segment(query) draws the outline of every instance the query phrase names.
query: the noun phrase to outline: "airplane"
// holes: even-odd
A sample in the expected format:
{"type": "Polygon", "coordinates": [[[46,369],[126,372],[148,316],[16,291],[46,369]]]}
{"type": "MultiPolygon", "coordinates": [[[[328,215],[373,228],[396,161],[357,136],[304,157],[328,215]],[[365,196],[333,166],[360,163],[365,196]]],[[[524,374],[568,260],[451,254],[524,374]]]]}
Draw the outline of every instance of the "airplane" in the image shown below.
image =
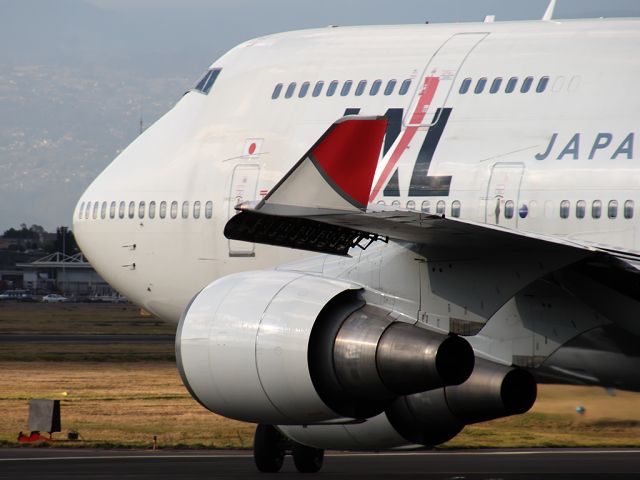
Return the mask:
{"type": "Polygon", "coordinates": [[[315,472],[322,468],[324,449],[375,450],[434,447],[453,438],[467,425],[528,411],[535,401],[538,383],[577,384],[640,391],[640,282],[640,211],[640,146],[638,142],[640,19],[554,20],[548,15],[541,21],[324,28],[275,34],[247,41],[216,60],[192,90],[118,156],[83,193],[74,212],[73,229],[82,251],[105,280],[134,302],[162,319],[177,323],[176,359],[185,387],[200,404],[214,413],[257,424],[253,454],[259,471],[276,472],[289,452],[300,472],[315,472]]]}

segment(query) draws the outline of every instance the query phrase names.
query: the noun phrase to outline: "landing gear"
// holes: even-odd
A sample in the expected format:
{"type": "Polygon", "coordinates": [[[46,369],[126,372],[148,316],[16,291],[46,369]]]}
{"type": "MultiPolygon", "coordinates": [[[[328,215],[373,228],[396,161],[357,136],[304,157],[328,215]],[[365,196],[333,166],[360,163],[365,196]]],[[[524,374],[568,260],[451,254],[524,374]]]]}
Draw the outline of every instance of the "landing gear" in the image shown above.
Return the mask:
{"type": "Polygon", "coordinates": [[[323,464],[324,454],[324,450],[310,447],[296,443],[294,443],[292,450],[293,459],[297,470],[302,473],[315,473],[319,471],[323,464]]]}
{"type": "Polygon", "coordinates": [[[286,446],[287,440],[276,428],[271,425],[259,424],[256,429],[254,440],[254,459],[256,466],[260,472],[269,473],[277,472],[281,469],[286,451],[286,446]]]}
{"type": "Polygon", "coordinates": [[[293,457],[294,463],[297,470],[302,473],[315,473],[319,471],[323,464],[324,454],[324,450],[306,446],[288,439],[282,434],[272,425],[259,424],[256,429],[254,440],[254,459],[256,466],[260,472],[269,473],[277,472],[281,469],[285,455],[290,453],[293,457]]]}

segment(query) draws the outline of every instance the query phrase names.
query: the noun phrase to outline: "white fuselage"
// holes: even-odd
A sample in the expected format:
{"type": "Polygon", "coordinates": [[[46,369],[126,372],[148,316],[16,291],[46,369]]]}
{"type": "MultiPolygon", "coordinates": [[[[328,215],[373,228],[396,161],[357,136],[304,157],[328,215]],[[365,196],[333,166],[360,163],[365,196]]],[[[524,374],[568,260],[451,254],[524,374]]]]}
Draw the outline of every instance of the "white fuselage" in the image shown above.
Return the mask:
{"type": "Polygon", "coordinates": [[[192,90],[116,158],[83,194],[74,213],[74,230],[82,250],[104,279],[133,301],[166,320],[177,321],[189,300],[210,281],[237,271],[271,267],[307,254],[286,249],[226,240],[222,232],[237,203],[263,197],[334,121],[355,108],[362,115],[391,115],[401,130],[379,163],[372,202],[454,216],[525,231],[579,239],[622,251],[640,251],[640,239],[636,239],[640,201],[640,145],[636,136],[640,96],[636,83],[640,75],[640,20],[597,20],[579,21],[332,28],[280,34],[252,40],[234,48],[211,66],[222,70],[208,95],[192,90]],[[375,96],[370,94],[372,84],[379,79],[382,86],[375,96]],[[319,96],[311,94],[318,81],[325,82],[319,96]],[[368,81],[362,95],[355,95],[360,81],[368,81]],[[511,77],[517,78],[513,92],[505,92],[511,77]],[[336,93],[327,97],[328,86],[337,80],[336,93]],[[400,85],[411,79],[409,90],[401,96],[400,85]],[[398,82],[387,96],[385,88],[393,78],[398,82]],[[529,91],[520,91],[527,77],[532,77],[529,91]],[[271,98],[277,84],[284,85],[277,99],[271,98]],[[194,202],[200,202],[200,218],[194,218],[194,202]],[[206,202],[212,202],[212,218],[206,218],[206,202]],[[302,99],[299,93],[304,82],[311,84],[302,99]],[[157,205],[154,218],[148,216],[151,201],[157,205]],[[166,217],[160,218],[160,202],[166,202],[166,217]],[[432,88],[428,105],[419,100],[432,88]],[[436,121],[442,130],[438,136],[430,126],[436,121]],[[348,93],[341,95],[346,81],[353,82],[348,93]],[[487,78],[482,92],[475,93],[482,78],[487,78]],[[285,98],[288,87],[295,81],[291,98],[285,98]],[[176,218],[172,218],[171,202],[177,202],[176,218]],[[467,78],[468,92],[460,93],[467,78]],[[120,202],[126,206],[120,219],[120,202]]]}

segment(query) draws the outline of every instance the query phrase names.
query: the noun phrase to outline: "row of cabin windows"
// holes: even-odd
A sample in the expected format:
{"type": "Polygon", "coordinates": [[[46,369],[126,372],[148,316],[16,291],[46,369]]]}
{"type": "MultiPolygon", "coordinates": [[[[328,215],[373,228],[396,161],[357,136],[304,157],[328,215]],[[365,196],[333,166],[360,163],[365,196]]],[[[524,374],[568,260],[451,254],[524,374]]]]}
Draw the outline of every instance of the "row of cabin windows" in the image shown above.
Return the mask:
{"type": "MultiPolygon", "coordinates": [[[[613,219],[618,218],[619,202],[616,200],[609,200],[607,207],[607,217],[613,219]]],[[[587,202],[584,200],[578,200],[575,205],[575,217],[579,219],[585,218],[587,209],[587,202]]],[[[594,200],[591,205],[591,217],[598,220],[602,215],[603,204],[601,200],[594,200]]],[[[625,219],[632,219],[634,215],[634,200],[626,200],[623,205],[623,215],[625,219]]],[[[565,219],[569,218],[571,209],[571,203],[568,199],[560,202],[560,218],[565,219]]],[[[515,203],[511,200],[507,200],[504,205],[504,217],[511,220],[515,215],[515,203]]],[[[455,200],[451,202],[450,211],[450,216],[456,218],[460,217],[461,211],[461,201],[455,200]]],[[[446,204],[445,200],[438,200],[435,205],[435,214],[441,215],[445,214],[446,204]]],[[[426,200],[421,203],[421,212],[426,213],[431,213],[432,201],[426,200]]],[[[416,210],[416,202],[410,199],[406,204],[406,209],[411,210],[416,210]]],[[[401,204],[399,200],[393,200],[391,206],[400,208],[401,204]]],[[[529,209],[523,208],[520,213],[521,218],[525,218],[529,209]]],[[[385,205],[385,200],[380,200],[377,204],[385,205]]]]}
{"type": "MultiPolygon", "coordinates": [[[[508,94],[517,90],[519,80],[518,77],[510,77],[505,83],[502,77],[497,77],[492,80],[488,90],[490,94],[498,93],[504,83],[504,92],[508,94]]],[[[534,83],[534,77],[526,76],[520,85],[519,90],[522,94],[530,91],[534,83]]],[[[473,89],[474,94],[483,93],[489,81],[485,76],[477,80],[473,89]]],[[[544,92],[549,82],[549,76],[543,76],[538,81],[535,90],[538,94],[544,92]]],[[[471,78],[465,78],[462,82],[459,89],[459,94],[465,94],[469,91],[473,81],[471,78]]]]}
{"type": "MultiPolygon", "coordinates": [[[[340,96],[348,96],[350,93],[354,84],[353,80],[347,80],[343,82],[341,88],[338,80],[330,81],[324,94],[328,97],[332,97],[339,91],[340,96]]],[[[373,96],[377,95],[381,90],[383,82],[379,79],[372,82],[368,89],[368,95],[373,96]]],[[[357,83],[354,92],[355,97],[364,95],[367,90],[368,84],[368,80],[362,80],[357,83]]],[[[311,91],[311,97],[318,97],[322,95],[325,85],[325,81],[317,81],[311,91]]],[[[298,98],[305,98],[311,88],[311,84],[308,80],[302,83],[297,91],[298,98]]],[[[388,96],[393,94],[398,82],[396,79],[390,79],[386,84],[383,91],[384,95],[388,96]]],[[[284,98],[291,98],[295,95],[297,87],[297,82],[291,82],[287,86],[284,92],[284,98]]],[[[398,92],[399,95],[405,95],[409,90],[411,83],[411,79],[405,79],[400,85],[398,92]]],[[[271,99],[275,99],[279,98],[284,88],[283,83],[278,83],[274,88],[271,99]]]]}
{"type": "MultiPolygon", "coordinates": [[[[450,211],[450,216],[456,218],[460,217],[461,209],[461,201],[455,200],[451,202],[450,211]]],[[[440,215],[445,215],[446,203],[444,200],[440,200],[435,203],[435,209],[433,213],[440,215]]],[[[432,203],[430,200],[426,200],[421,203],[420,211],[423,213],[432,213],[432,203]]],[[[414,200],[409,200],[406,204],[406,209],[411,210],[416,210],[416,204],[414,200]]],[[[400,208],[401,204],[399,200],[395,200],[391,202],[391,206],[400,208]]],[[[379,200],[378,205],[386,205],[385,200],[379,200]]]]}
{"type": "MultiPolygon", "coordinates": [[[[126,216],[131,219],[135,218],[137,213],[137,218],[142,219],[146,217],[150,219],[155,219],[157,210],[158,217],[162,219],[167,217],[168,208],[170,217],[175,220],[178,216],[179,205],[177,201],[172,201],[169,206],[167,201],[161,201],[157,207],[156,201],[149,202],[148,207],[145,201],[136,202],[130,201],[127,206],[126,201],[120,201],[118,205],[115,200],[110,203],[103,201],[102,203],[98,202],[82,202],[78,214],[78,219],[106,219],[108,213],[108,218],[113,219],[117,218],[124,219],[126,216]]],[[[200,219],[202,208],[202,203],[198,201],[193,202],[192,208],[189,201],[183,201],[181,207],[181,216],[184,220],[191,216],[195,219],[200,219]]],[[[213,201],[207,201],[204,205],[204,218],[211,219],[213,215],[213,201]]]]}
{"type": "MultiPolygon", "coordinates": [[[[598,219],[602,217],[603,204],[601,200],[594,200],[591,204],[591,218],[598,219]]],[[[609,200],[607,207],[607,217],[611,219],[618,218],[619,202],[616,200],[609,200]]],[[[585,200],[578,200],[575,205],[575,217],[579,219],[585,218],[586,214],[587,204],[585,200]]],[[[623,210],[622,212],[625,219],[631,219],[634,215],[634,200],[626,200],[623,205],[623,210]]],[[[563,200],[560,204],[560,217],[564,219],[569,218],[571,209],[571,202],[568,200],[563,200]]]]}

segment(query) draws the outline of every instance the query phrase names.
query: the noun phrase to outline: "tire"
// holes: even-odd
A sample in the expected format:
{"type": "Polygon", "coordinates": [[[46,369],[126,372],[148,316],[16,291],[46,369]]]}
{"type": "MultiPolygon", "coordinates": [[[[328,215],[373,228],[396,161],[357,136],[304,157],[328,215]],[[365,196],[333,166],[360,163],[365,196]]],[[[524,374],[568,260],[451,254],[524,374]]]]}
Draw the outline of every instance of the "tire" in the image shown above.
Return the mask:
{"type": "Polygon", "coordinates": [[[316,473],[322,468],[324,456],[324,450],[306,446],[301,444],[295,443],[292,450],[295,467],[300,473],[316,473]]]}
{"type": "Polygon", "coordinates": [[[256,429],[254,440],[254,445],[253,449],[255,465],[260,472],[269,473],[278,472],[281,468],[283,463],[285,452],[282,434],[274,427],[270,425],[259,424],[256,429]]]}

